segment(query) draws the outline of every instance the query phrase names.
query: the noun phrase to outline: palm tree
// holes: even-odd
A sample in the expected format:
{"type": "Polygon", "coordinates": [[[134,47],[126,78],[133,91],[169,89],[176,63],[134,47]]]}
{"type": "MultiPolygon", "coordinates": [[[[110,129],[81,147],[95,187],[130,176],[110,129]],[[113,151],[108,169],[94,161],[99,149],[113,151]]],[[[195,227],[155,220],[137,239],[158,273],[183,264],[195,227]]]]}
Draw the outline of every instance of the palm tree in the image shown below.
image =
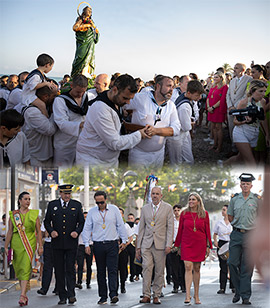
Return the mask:
{"type": "Polygon", "coordinates": [[[226,73],[232,73],[233,72],[233,68],[229,65],[231,64],[225,63],[221,66],[224,68],[225,72],[226,73]]]}

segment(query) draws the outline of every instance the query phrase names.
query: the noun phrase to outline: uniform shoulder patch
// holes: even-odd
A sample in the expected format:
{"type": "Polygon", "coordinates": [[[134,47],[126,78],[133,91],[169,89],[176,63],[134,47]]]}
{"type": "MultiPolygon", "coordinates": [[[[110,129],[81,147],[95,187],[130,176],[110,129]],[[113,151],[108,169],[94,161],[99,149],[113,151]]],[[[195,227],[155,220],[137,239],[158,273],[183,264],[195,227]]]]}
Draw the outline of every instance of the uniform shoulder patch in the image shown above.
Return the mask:
{"type": "Polygon", "coordinates": [[[257,196],[257,199],[261,199],[263,197],[259,196],[261,195],[255,194],[254,194],[256,198],[257,196]]]}
{"type": "Polygon", "coordinates": [[[233,194],[232,193],[231,198],[235,198],[233,197],[240,195],[237,193],[233,194]]]}

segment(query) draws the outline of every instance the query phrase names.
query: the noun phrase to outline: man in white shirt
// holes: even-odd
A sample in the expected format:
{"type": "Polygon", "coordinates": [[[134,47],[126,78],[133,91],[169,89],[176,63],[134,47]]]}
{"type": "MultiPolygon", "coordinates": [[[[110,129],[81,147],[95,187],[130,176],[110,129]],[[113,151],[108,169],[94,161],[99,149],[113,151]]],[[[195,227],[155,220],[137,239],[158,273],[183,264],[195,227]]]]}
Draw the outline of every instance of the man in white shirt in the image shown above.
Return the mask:
{"type": "Polygon", "coordinates": [[[186,91],[188,82],[191,80],[189,76],[188,75],[184,75],[179,78],[179,85],[175,88],[173,89],[173,93],[171,99],[174,103],[175,102],[177,98],[181,95],[185,95],[184,94],[186,91]]]}
{"type": "Polygon", "coordinates": [[[51,89],[46,86],[44,87],[40,88],[36,91],[36,95],[40,99],[33,102],[23,110],[23,114],[25,119],[25,123],[23,127],[23,131],[25,134],[29,143],[30,157],[31,155],[30,162],[32,166],[38,166],[42,167],[48,166],[52,166],[53,150],[53,136],[57,130],[57,126],[54,122],[53,114],[51,114],[48,119],[42,112],[42,109],[51,108],[52,105],[57,93],[55,89],[51,89]],[[41,109],[40,107],[41,103],[43,105],[41,109]]]}
{"type": "Polygon", "coordinates": [[[121,135],[120,133],[122,116],[121,111],[122,111],[121,107],[129,103],[130,99],[132,99],[137,91],[135,80],[131,76],[126,74],[118,77],[114,83],[113,87],[108,91],[104,91],[92,105],[91,105],[87,114],[84,126],[78,140],[76,152],[76,163],[79,164],[94,166],[100,166],[109,168],[118,167],[118,158],[121,150],[124,150],[132,148],[140,142],[142,138],[148,137],[145,133],[145,129],[143,128],[129,135],[121,135]]]}
{"type": "Polygon", "coordinates": [[[18,86],[11,91],[9,97],[8,96],[8,101],[6,109],[12,109],[16,107],[17,106],[16,110],[19,112],[21,112],[21,107],[18,106],[21,106],[22,98],[22,88],[25,81],[29,73],[25,71],[26,72],[23,72],[18,75],[18,79],[19,83],[18,86]]]}
{"type": "Polygon", "coordinates": [[[0,111],[5,109],[7,105],[8,99],[10,94],[13,89],[18,86],[18,76],[13,74],[8,77],[8,79],[6,87],[1,88],[0,91],[0,111]]]}
{"type": "Polygon", "coordinates": [[[94,85],[94,89],[91,89],[87,91],[89,99],[90,100],[94,99],[98,96],[97,95],[105,91],[109,90],[110,81],[111,81],[110,77],[106,74],[99,74],[95,79],[94,85]]]}
{"type": "Polygon", "coordinates": [[[194,159],[192,151],[192,146],[191,133],[193,126],[195,123],[195,114],[193,106],[193,101],[198,101],[204,91],[202,84],[197,80],[192,80],[188,82],[186,94],[179,96],[175,103],[176,105],[177,112],[181,127],[180,134],[177,136],[167,138],[168,152],[169,152],[170,162],[172,165],[176,165],[180,164],[184,162],[188,164],[194,164],[194,159]]]}
{"type": "MultiPolygon", "coordinates": [[[[233,119],[234,121],[234,116],[229,114],[229,111],[236,109],[241,99],[242,99],[246,96],[247,83],[251,81],[252,77],[249,76],[244,74],[244,73],[246,69],[246,65],[242,63],[237,63],[234,67],[234,77],[230,82],[226,97],[227,107],[228,107],[227,112],[228,124],[231,141],[232,141],[232,133],[234,126],[233,119]]],[[[232,142],[232,151],[236,153],[238,151],[237,150],[234,144],[232,142]]]]}
{"type": "Polygon", "coordinates": [[[159,75],[156,79],[155,91],[143,92],[137,93],[134,98],[125,109],[128,110],[133,110],[131,123],[144,126],[148,125],[146,132],[148,136],[153,137],[148,140],[143,140],[137,145],[129,151],[129,165],[134,166],[142,166],[147,167],[160,168],[163,166],[165,150],[165,137],[178,135],[180,130],[180,125],[176,110],[174,103],[170,100],[174,85],[173,79],[167,76],[159,75]]]}
{"type": "Polygon", "coordinates": [[[119,210],[115,205],[106,203],[107,196],[104,191],[97,191],[94,196],[97,206],[89,210],[83,229],[82,236],[85,247],[85,252],[90,255],[91,251],[89,246],[89,242],[91,235],[93,242],[93,251],[96,259],[97,271],[98,291],[100,298],[97,304],[107,304],[108,288],[109,285],[109,295],[111,299],[111,303],[114,304],[119,301],[117,289],[117,282],[118,260],[119,250],[123,250],[126,248],[126,244],[128,240],[126,229],[119,210]],[[108,286],[107,287],[106,272],[108,272],[108,286]],[[118,243],[120,237],[123,242],[119,245],[118,243]]]}
{"type": "Polygon", "coordinates": [[[84,124],[84,119],[88,109],[88,103],[89,101],[87,91],[88,81],[86,77],[81,74],[74,76],[71,86],[71,90],[69,92],[59,95],[55,100],[53,107],[54,120],[58,127],[58,129],[54,136],[54,166],[71,166],[74,164],[76,153],[76,146],[78,138],[84,124]]]}

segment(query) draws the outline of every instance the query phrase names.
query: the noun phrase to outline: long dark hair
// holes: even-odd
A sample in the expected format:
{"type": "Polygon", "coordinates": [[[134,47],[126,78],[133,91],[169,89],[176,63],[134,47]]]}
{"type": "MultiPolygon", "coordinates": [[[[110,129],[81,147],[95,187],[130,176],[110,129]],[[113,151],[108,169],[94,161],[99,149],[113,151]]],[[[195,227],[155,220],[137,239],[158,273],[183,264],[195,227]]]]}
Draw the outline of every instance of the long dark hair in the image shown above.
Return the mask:
{"type": "Polygon", "coordinates": [[[31,195],[27,192],[25,191],[21,193],[20,193],[18,197],[18,201],[17,202],[19,210],[20,208],[20,204],[19,200],[22,200],[23,196],[27,194],[27,195],[31,195]]]}

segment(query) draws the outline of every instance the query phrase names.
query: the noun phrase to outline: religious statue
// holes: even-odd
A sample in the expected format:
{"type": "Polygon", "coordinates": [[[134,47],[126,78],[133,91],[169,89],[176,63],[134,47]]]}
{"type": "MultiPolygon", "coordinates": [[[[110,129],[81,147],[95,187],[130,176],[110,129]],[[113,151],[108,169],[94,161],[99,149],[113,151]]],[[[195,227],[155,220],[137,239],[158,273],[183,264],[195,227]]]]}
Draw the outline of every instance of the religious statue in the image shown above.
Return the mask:
{"type": "Polygon", "coordinates": [[[72,67],[71,77],[81,73],[82,74],[89,78],[94,71],[95,67],[95,45],[98,41],[99,37],[99,32],[92,19],[92,9],[89,4],[89,6],[84,7],[82,14],[80,15],[79,11],[79,7],[81,3],[89,3],[85,2],[81,2],[78,7],[77,11],[79,16],[74,24],[73,29],[76,34],[76,50],[75,57],[73,62],[72,67]]]}

